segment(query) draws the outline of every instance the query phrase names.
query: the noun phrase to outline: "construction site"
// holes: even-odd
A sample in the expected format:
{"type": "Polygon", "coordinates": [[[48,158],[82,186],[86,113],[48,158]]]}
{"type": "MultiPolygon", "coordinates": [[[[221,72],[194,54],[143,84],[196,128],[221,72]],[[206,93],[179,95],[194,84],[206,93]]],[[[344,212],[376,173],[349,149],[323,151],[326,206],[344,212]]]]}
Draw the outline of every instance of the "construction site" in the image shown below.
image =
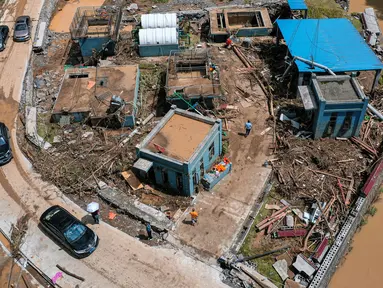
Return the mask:
{"type": "MultiPolygon", "coordinates": [[[[342,17],[329,17],[310,1],[264,2],[260,5],[215,5],[209,8],[190,10],[177,3],[127,3],[123,1],[77,4],[59,2],[48,22],[43,45],[32,53],[24,85],[22,105],[18,113],[17,143],[24,156],[44,183],[53,184],[67,200],[86,212],[88,203],[99,202],[102,222],[112,226],[147,246],[177,250],[219,273],[220,285],[210,287],[285,287],[328,287],[331,277],[349,249],[350,241],[378,198],[381,188],[383,125],[382,49],[379,41],[370,42],[376,17],[363,22],[364,13],[355,18],[333,1],[342,17]],[[148,222],[154,232],[154,241],[145,235],[148,222]],[[59,24],[57,18],[64,17],[73,19],[59,24]],[[191,211],[198,211],[198,220],[191,218],[191,211]]],[[[17,247],[15,254],[0,254],[7,271],[11,269],[10,259],[15,259],[18,268],[0,279],[4,283],[23,283],[17,287],[71,287],[66,277],[53,280],[52,269],[41,269],[28,260],[29,269],[19,268],[28,256],[17,247]]],[[[18,242],[4,233],[2,242],[10,252],[12,242],[18,242]]],[[[26,234],[29,219],[19,218],[19,224],[26,234]]],[[[88,227],[94,225],[87,215],[81,219],[88,227]]],[[[85,282],[80,287],[93,286],[82,275],[85,282]]],[[[51,201],[48,193],[44,199],[51,201]]]]}

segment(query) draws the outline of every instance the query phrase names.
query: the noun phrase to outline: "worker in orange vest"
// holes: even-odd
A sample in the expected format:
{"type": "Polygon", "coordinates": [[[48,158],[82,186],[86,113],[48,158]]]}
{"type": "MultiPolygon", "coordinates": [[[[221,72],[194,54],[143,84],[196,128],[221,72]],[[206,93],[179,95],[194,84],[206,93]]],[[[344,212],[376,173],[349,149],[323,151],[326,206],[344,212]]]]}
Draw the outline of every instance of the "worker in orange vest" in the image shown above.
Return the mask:
{"type": "Polygon", "coordinates": [[[231,38],[228,38],[226,41],[226,47],[227,49],[231,49],[233,42],[231,38]]]}
{"type": "Polygon", "coordinates": [[[196,208],[192,208],[192,211],[190,212],[191,218],[191,225],[193,226],[197,223],[198,217],[198,212],[194,209],[196,208]]]}

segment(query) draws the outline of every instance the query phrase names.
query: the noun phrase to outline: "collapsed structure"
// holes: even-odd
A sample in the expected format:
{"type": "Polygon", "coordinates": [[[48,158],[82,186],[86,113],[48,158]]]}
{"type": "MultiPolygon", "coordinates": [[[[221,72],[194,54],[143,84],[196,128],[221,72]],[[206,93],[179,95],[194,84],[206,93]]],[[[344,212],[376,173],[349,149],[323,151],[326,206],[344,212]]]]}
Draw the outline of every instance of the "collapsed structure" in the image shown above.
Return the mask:
{"type": "Polygon", "coordinates": [[[104,6],[100,7],[79,7],[77,10],[70,26],[70,31],[72,40],[77,41],[80,47],[82,56],[86,59],[86,58],[97,55],[108,56],[114,55],[115,46],[118,39],[121,20],[122,16],[121,9],[115,6],[104,6]]]}
{"type": "Polygon", "coordinates": [[[239,37],[245,37],[264,36],[269,35],[273,28],[267,8],[229,8],[227,9],[215,9],[209,11],[210,23],[210,38],[215,42],[225,42],[227,38],[231,36],[231,35],[239,37]]]}
{"type": "Polygon", "coordinates": [[[138,160],[133,167],[138,172],[140,176],[158,185],[182,195],[187,196],[193,195],[205,173],[206,173],[222,152],[222,126],[220,118],[217,120],[179,109],[172,105],[172,108],[161,120],[158,124],[136,148],[138,160]]]}
{"type": "Polygon", "coordinates": [[[89,122],[95,126],[122,127],[133,127],[135,123],[135,119],[138,109],[137,99],[139,86],[140,72],[138,65],[123,66],[76,68],[67,69],[56,101],[52,111],[52,121],[66,123],[75,122],[89,122]]]}
{"type": "Polygon", "coordinates": [[[222,96],[219,70],[217,66],[213,64],[207,49],[198,49],[179,52],[175,51],[170,55],[168,62],[166,80],[166,99],[180,107],[187,109],[193,104],[199,100],[207,102],[207,106],[211,106],[211,102],[213,98],[217,98],[222,96]]]}

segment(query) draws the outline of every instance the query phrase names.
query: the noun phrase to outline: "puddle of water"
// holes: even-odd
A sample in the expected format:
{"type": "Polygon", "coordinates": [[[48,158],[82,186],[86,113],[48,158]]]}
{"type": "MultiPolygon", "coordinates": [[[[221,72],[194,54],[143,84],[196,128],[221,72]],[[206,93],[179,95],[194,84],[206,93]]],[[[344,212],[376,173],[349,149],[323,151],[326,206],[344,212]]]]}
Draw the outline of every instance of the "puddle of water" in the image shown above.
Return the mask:
{"type": "Polygon", "coordinates": [[[78,7],[87,6],[101,6],[104,2],[104,0],[71,0],[67,2],[66,3],[62,10],[57,12],[53,18],[50,24],[49,29],[52,31],[60,33],[66,33],[70,32],[69,30],[71,22],[78,7]]]}
{"type": "Polygon", "coordinates": [[[354,12],[360,12],[358,13],[364,12],[365,8],[371,7],[375,9],[376,15],[379,21],[379,25],[382,31],[383,29],[383,0],[350,0],[350,3],[349,12],[353,13],[354,12]]]}
{"type": "Polygon", "coordinates": [[[345,261],[338,269],[334,275],[330,283],[330,288],[349,288],[372,287],[382,287],[382,283],[381,272],[382,272],[381,261],[383,257],[383,251],[382,247],[383,239],[382,227],[383,217],[383,198],[373,205],[377,208],[376,214],[372,217],[368,217],[368,223],[364,226],[363,226],[361,231],[355,235],[351,252],[346,257],[345,261]]]}

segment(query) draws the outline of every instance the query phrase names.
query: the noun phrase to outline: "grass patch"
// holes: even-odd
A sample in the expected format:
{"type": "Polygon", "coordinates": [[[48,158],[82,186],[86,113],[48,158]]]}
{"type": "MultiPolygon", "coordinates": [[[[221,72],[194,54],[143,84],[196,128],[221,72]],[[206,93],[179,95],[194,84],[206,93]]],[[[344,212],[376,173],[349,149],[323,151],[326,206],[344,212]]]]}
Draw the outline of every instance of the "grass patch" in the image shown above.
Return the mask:
{"type": "MultiPolygon", "coordinates": [[[[265,209],[265,205],[271,202],[271,200],[275,201],[280,199],[276,193],[274,189],[272,189],[269,194],[266,198],[261,207],[245,240],[239,252],[245,256],[257,255],[267,251],[268,248],[264,251],[258,247],[254,247],[253,243],[255,238],[257,237],[257,231],[255,225],[264,219],[272,214],[272,210],[265,209]]],[[[258,272],[270,279],[272,281],[279,287],[283,287],[282,280],[278,274],[272,266],[275,262],[273,254],[272,255],[252,260],[255,264],[256,262],[258,272]]],[[[268,249],[271,250],[272,248],[268,249]]],[[[264,249],[264,247],[261,248],[264,249]]]]}
{"type": "Polygon", "coordinates": [[[361,221],[360,226],[363,226],[367,224],[368,223],[368,219],[365,217],[363,217],[361,221]]]}
{"type": "Polygon", "coordinates": [[[140,69],[156,69],[157,67],[157,65],[156,64],[148,63],[140,63],[139,66],[140,69]]]}
{"type": "Polygon", "coordinates": [[[225,155],[229,152],[229,142],[227,141],[223,141],[222,146],[222,154],[225,155]]]}
{"type": "Polygon", "coordinates": [[[374,216],[376,214],[377,210],[378,209],[374,206],[371,206],[369,210],[368,209],[368,213],[370,216],[374,216]]]}
{"type": "Polygon", "coordinates": [[[50,115],[49,113],[45,113],[43,114],[38,114],[37,117],[37,131],[38,135],[48,142],[51,143],[53,142],[53,139],[57,134],[59,128],[56,124],[50,123],[50,115]]]}
{"type": "Polygon", "coordinates": [[[361,21],[358,19],[353,18],[355,17],[351,17],[351,19],[350,19],[353,25],[359,32],[362,31],[363,27],[361,21]]]}
{"type": "Polygon", "coordinates": [[[156,3],[168,3],[168,0],[154,0],[151,2],[156,3]]]}
{"type": "Polygon", "coordinates": [[[346,14],[344,10],[337,4],[332,0],[306,0],[309,9],[308,10],[308,17],[313,19],[330,18],[341,18],[345,17],[346,14]]]}
{"type": "Polygon", "coordinates": [[[271,280],[275,285],[279,287],[283,287],[282,280],[279,275],[273,267],[272,265],[276,262],[273,256],[267,256],[257,259],[253,260],[254,263],[256,263],[258,272],[271,280]]]}

